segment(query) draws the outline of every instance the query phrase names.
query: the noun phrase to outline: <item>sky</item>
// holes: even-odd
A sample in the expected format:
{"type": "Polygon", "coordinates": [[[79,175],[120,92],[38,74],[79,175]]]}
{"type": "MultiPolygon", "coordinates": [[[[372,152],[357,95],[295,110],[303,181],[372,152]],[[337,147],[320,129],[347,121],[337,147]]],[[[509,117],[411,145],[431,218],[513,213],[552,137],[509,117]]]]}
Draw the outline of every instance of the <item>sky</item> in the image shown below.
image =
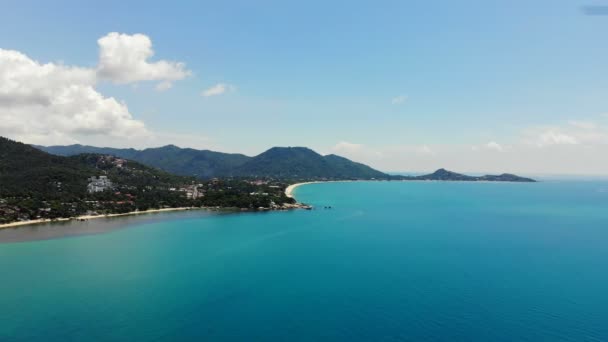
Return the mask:
{"type": "Polygon", "coordinates": [[[495,172],[608,175],[608,0],[408,1],[138,1],[107,1],[101,2],[4,0],[0,12],[0,135],[28,143],[50,145],[79,143],[99,146],[144,148],[174,144],[179,146],[256,155],[273,146],[307,146],[323,154],[335,153],[388,172],[429,171],[442,167],[461,172],[495,172]]]}

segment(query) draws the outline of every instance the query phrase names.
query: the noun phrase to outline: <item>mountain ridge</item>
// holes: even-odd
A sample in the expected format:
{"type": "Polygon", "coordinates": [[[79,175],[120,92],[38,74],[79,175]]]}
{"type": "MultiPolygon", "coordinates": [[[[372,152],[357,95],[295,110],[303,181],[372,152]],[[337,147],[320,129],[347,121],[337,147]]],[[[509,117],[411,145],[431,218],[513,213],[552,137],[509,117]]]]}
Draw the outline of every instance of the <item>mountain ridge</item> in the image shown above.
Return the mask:
{"type": "Polygon", "coordinates": [[[129,148],[125,149],[89,146],[76,144],[65,146],[34,146],[37,148],[52,154],[67,156],[85,153],[109,154],[129,159],[173,173],[184,176],[194,176],[200,178],[227,177],[276,177],[290,179],[370,179],[377,178],[390,179],[389,175],[363,164],[352,161],[346,158],[334,155],[323,156],[306,147],[273,147],[257,155],[252,157],[236,153],[228,153],[188,148],[181,148],[174,145],[168,145],[140,150],[129,148]]]}
{"type": "Polygon", "coordinates": [[[140,150],[129,148],[124,149],[88,146],[76,144],[65,146],[34,146],[48,153],[67,156],[85,153],[93,153],[108,154],[129,159],[182,176],[192,176],[203,179],[216,177],[263,178],[276,178],[296,180],[374,179],[387,180],[420,180],[461,181],[536,182],[532,179],[507,173],[496,175],[470,176],[441,168],[432,173],[418,176],[410,176],[390,175],[368,166],[334,154],[322,155],[306,147],[273,147],[253,157],[235,153],[228,153],[179,147],[174,145],[168,145],[140,150]]]}

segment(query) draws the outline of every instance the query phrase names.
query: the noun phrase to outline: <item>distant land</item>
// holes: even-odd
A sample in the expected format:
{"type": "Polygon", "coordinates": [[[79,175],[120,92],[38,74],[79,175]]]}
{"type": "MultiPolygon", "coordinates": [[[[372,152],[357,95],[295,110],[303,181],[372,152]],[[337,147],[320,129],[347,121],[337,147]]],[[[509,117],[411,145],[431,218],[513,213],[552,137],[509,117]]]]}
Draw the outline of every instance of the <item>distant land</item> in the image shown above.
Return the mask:
{"type": "Polygon", "coordinates": [[[367,166],[333,154],[323,156],[306,147],[274,147],[256,156],[252,157],[241,154],[234,154],[187,148],[182,148],[172,145],[141,150],[132,149],[104,148],[82,145],[69,145],[67,146],[34,146],[44,151],[55,155],[70,156],[87,153],[107,154],[129,159],[179,175],[196,177],[201,179],[234,177],[251,178],[261,177],[266,178],[275,178],[298,181],[303,180],[377,179],[382,180],[428,180],[451,181],[489,181],[534,182],[534,180],[510,174],[475,176],[469,176],[441,169],[431,174],[419,176],[408,176],[390,175],[367,166]]]}
{"type": "Polygon", "coordinates": [[[242,155],[187,148],[182,148],[172,145],[141,150],[129,149],[103,148],[80,145],[71,145],[67,146],[34,146],[44,151],[55,155],[70,156],[85,153],[107,154],[134,160],[179,175],[192,176],[204,179],[216,177],[268,177],[298,179],[346,179],[355,178],[360,179],[383,178],[387,180],[390,176],[365,165],[334,155],[323,156],[305,147],[274,147],[254,157],[242,155]]]}
{"type": "Polygon", "coordinates": [[[534,179],[522,177],[516,175],[505,173],[498,175],[470,176],[446,170],[442,168],[430,174],[415,176],[393,176],[393,179],[398,180],[421,180],[444,181],[482,181],[505,182],[536,182],[534,179]]]}

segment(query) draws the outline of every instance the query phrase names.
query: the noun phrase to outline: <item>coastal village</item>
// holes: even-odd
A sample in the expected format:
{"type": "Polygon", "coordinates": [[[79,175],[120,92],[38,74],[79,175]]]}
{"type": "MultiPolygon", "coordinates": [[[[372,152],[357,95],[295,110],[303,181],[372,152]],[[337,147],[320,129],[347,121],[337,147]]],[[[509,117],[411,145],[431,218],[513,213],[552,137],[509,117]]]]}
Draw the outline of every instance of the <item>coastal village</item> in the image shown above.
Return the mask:
{"type": "MultiPolygon", "coordinates": [[[[131,167],[127,160],[110,156],[96,156],[94,161],[100,174],[88,176],[86,180],[86,191],[82,194],[82,198],[76,201],[44,200],[33,202],[26,198],[0,198],[0,224],[11,222],[30,222],[34,220],[49,220],[71,218],[80,220],[98,216],[133,213],[155,210],[170,210],[174,208],[199,208],[214,210],[263,211],[301,209],[311,210],[311,206],[299,203],[285,193],[289,184],[281,180],[265,179],[225,179],[213,178],[206,180],[193,179],[180,183],[178,179],[155,184],[144,183],[135,185],[124,180],[134,177],[144,171],[131,167]]],[[[57,191],[61,192],[63,182],[56,182],[57,191]]]]}

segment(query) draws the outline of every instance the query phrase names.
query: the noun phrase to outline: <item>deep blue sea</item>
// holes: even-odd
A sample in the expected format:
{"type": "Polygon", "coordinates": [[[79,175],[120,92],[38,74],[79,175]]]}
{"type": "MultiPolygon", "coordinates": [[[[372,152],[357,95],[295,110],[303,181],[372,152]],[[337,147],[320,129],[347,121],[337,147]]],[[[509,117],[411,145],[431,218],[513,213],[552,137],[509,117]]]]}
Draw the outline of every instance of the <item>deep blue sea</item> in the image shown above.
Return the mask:
{"type": "Polygon", "coordinates": [[[0,231],[0,319],[0,341],[502,341],[608,341],[608,182],[551,181],[533,184],[441,182],[364,182],[316,184],[299,187],[295,193],[299,200],[315,205],[317,210],[267,213],[210,214],[203,211],[23,228],[0,231]]]}

